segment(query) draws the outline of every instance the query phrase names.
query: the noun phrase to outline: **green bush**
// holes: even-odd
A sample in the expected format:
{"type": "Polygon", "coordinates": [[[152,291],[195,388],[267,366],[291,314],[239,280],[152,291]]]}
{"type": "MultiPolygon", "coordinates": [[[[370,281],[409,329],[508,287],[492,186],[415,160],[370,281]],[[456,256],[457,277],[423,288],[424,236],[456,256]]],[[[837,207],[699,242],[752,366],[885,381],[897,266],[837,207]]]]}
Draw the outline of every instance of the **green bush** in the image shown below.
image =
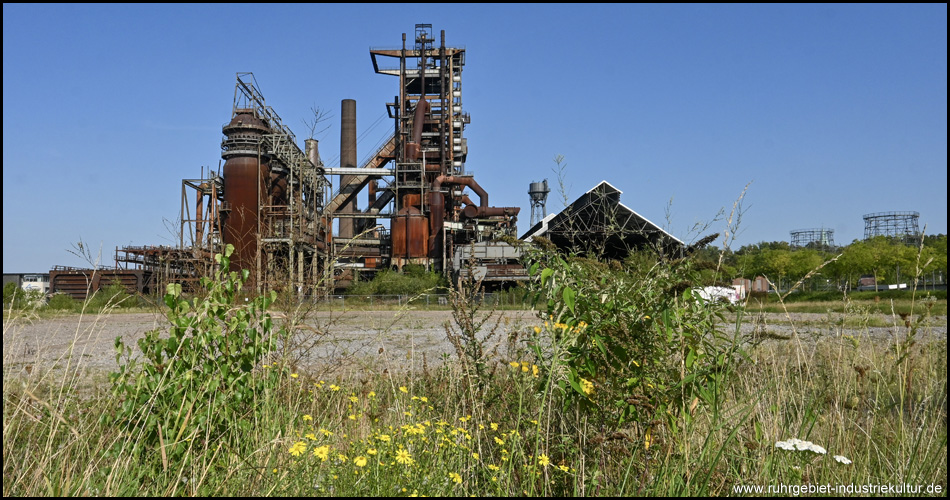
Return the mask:
{"type": "Polygon", "coordinates": [[[3,289],[3,307],[8,308],[12,306],[14,308],[18,308],[25,295],[25,291],[20,288],[15,282],[8,282],[3,289]]]}
{"type": "Polygon", "coordinates": [[[10,308],[19,310],[29,308],[37,308],[43,305],[44,301],[44,295],[39,290],[24,290],[15,283],[11,282],[5,285],[3,291],[3,306],[5,309],[10,308]]]}
{"type": "Polygon", "coordinates": [[[423,266],[417,265],[406,265],[401,273],[390,270],[379,271],[373,280],[354,283],[346,292],[351,295],[416,295],[428,291],[435,293],[444,292],[447,284],[443,276],[434,272],[427,272],[423,266]]]}
{"type": "Polygon", "coordinates": [[[55,293],[50,298],[47,304],[47,308],[54,310],[78,310],[80,303],[67,294],[63,293],[55,293]]]}
{"type": "Polygon", "coordinates": [[[117,279],[109,285],[97,291],[90,297],[86,300],[85,307],[87,311],[101,311],[104,309],[115,307],[124,308],[131,308],[140,306],[138,298],[129,293],[125,287],[117,279]]]}
{"type": "Polygon", "coordinates": [[[276,340],[271,316],[266,310],[276,298],[275,291],[245,303],[236,301],[249,274],[246,269],[240,274],[227,271],[233,246],[228,244],[224,255],[215,255],[219,267],[213,279],[201,278],[201,285],[207,292],[202,299],[188,300],[182,296],[180,284],[169,284],[164,300],[171,327],[169,337],[161,337],[159,330],[150,331],[137,343],[144,355],[132,359],[131,350],[118,336],[115,341],[119,371],[110,374],[113,395],[121,400],[121,411],[113,417],[118,424],[144,438],[120,442],[118,446],[132,446],[135,453],[145,450],[161,450],[162,455],[174,458],[185,456],[193,439],[206,444],[220,441],[227,442],[249,432],[261,406],[259,399],[264,391],[276,385],[276,371],[256,372],[255,368],[275,348],[276,340]]]}
{"type": "Polygon", "coordinates": [[[544,358],[557,378],[556,383],[569,399],[585,409],[594,422],[614,428],[632,421],[647,429],[665,422],[673,431],[682,408],[700,403],[714,404],[724,375],[735,355],[743,355],[733,337],[720,331],[724,305],[703,303],[692,295],[691,289],[700,277],[690,261],[661,262],[651,266],[632,266],[614,262],[610,264],[574,257],[564,257],[553,251],[530,250],[526,253],[538,307],[544,313],[544,328],[537,328],[536,352],[539,358],[544,358]]]}

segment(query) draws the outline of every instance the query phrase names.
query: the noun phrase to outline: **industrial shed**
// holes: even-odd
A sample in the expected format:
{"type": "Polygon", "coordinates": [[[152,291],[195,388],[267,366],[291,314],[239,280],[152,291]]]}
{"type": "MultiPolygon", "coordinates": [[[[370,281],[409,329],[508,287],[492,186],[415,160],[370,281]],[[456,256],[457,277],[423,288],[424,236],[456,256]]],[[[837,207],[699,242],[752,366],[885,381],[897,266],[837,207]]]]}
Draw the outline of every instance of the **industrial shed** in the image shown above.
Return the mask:
{"type": "Polygon", "coordinates": [[[573,250],[579,254],[610,259],[624,259],[632,250],[649,248],[668,256],[681,255],[685,247],[684,243],[620,202],[621,191],[606,181],[601,181],[561,211],[547,216],[528,230],[520,239],[527,241],[535,237],[546,238],[559,248],[573,250]]]}

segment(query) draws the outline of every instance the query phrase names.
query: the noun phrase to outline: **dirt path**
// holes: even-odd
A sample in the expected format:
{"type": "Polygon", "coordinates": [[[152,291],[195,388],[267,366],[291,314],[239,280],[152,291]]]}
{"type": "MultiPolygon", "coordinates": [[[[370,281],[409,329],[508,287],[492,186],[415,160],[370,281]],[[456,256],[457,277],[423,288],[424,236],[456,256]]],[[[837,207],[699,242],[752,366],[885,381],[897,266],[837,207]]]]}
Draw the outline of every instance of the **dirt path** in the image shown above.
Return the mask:
{"type": "MultiPolygon", "coordinates": [[[[296,330],[294,358],[301,369],[350,364],[355,367],[422,368],[423,361],[432,367],[455,357],[454,349],[446,337],[444,323],[453,321],[451,311],[350,311],[315,313],[304,326],[296,330]]],[[[24,319],[3,320],[3,364],[5,372],[12,373],[40,366],[70,367],[104,372],[117,368],[114,345],[119,335],[131,347],[148,331],[157,328],[167,331],[167,320],[159,313],[115,313],[101,316],[84,316],[72,315],[28,321],[24,319]]],[[[893,326],[855,329],[842,327],[826,314],[793,313],[790,320],[783,314],[767,314],[751,318],[741,327],[744,334],[756,329],[777,338],[798,334],[801,338],[812,339],[849,334],[867,336],[877,341],[888,341],[906,334],[906,328],[893,326]]],[[[539,323],[536,313],[529,311],[499,311],[498,333],[492,340],[501,342],[500,356],[518,356],[508,351],[505,342],[511,332],[526,332],[539,323]]],[[[921,333],[923,338],[946,339],[946,316],[934,319],[921,333]]],[[[493,319],[481,331],[486,332],[496,323],[493,319]]]]}

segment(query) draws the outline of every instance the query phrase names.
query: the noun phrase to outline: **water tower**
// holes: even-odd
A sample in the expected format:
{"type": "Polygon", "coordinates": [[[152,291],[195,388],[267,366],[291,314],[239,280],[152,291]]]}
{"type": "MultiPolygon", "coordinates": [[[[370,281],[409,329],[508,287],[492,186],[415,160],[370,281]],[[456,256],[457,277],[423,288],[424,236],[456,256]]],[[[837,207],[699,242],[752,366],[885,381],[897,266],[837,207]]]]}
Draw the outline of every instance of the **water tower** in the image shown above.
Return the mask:
{"type": "Polygon", "coordinates": [[[531,220],[530,224],[533,226],[542,220],[546,215],[546,198],[550,191],[546,178],[541,182],[532,182],[529,186],[529,193],[531,208],[531,220]]]}

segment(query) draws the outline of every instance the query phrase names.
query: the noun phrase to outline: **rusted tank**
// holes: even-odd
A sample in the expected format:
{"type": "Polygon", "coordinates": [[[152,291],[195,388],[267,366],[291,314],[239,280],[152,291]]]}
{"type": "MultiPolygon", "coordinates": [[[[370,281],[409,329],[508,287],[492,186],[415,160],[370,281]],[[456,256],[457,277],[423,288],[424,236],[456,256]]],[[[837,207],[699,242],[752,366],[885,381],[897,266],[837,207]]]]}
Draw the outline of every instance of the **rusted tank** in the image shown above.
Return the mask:
{"type": "Polygon", "coordinates": [[[392,220],[392,258],[410,259],[426,257],[428,252],[428,229],[427,219],[417,207],[409,206],[400,210],[392,220]]]}
{"type": "Polygon", "coordinates": [[[226,160],[223,168],[224,188],[224,200],[227,211],[223,221],[223,239],[225,244],[232,244],[235,249],[230,266],[231,270],[247,269],[252,271],[252,283],[257,269],[257,246],[259,203],[261,194],[265,189],[265,179],[269,172],[266,162],[267,158],[259,150],[258,145],[262,135],[269,132],[267,125],[255,113],[253,109],[238,109],[229,123],[222,128],[225,138],[222,144],[222,158],[226,160]]]}

